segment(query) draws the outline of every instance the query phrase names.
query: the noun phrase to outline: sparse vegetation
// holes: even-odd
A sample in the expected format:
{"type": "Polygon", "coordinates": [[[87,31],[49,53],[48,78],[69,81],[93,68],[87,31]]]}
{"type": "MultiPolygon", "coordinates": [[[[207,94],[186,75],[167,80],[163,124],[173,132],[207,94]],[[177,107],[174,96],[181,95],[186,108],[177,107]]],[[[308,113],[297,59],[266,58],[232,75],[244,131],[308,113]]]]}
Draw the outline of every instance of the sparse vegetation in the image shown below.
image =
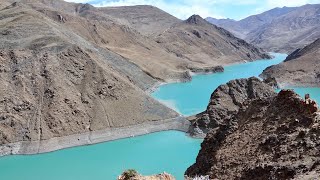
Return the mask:
{"type": "Polygon", "coordinates": [[[124,171],[120,177],[119,179],[124,180],[130,180],[135,177],[138,176],[138,172],[136,170],[132,169],[127,169],[129,170],[124,171]]]}

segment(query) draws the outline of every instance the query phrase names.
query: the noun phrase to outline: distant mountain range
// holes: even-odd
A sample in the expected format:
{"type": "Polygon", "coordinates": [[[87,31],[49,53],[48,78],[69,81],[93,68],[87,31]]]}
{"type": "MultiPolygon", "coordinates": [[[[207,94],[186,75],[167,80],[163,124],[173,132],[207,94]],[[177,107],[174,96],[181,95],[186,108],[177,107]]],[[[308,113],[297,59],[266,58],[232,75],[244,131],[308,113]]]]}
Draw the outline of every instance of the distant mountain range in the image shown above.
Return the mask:
{"type": "Polygon", "coordinates": [[[250,16],[244,19],[237,21],[230,19],[216,19],[208,17],[206,20],[216,25],[224,28],[228,30],[238,37],[244,39],[250,43],[254,44],[269,51],[282,52],[290,53],[297,49],[309,44],[320,37],[320,4],[308,4],[300,7],[290,7],[276,8],[257,15],[250,16]]]}

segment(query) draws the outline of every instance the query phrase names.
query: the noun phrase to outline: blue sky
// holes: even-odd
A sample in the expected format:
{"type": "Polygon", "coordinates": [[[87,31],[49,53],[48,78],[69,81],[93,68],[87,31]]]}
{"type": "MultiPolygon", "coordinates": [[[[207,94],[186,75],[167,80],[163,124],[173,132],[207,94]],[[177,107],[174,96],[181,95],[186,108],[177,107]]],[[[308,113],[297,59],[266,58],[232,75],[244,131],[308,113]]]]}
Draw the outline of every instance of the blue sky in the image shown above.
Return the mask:
{"type": "Polygon", "coordinates": [[[69,2],[88,3],[97,6],[116,6],[139,5],[152,5],[157,7],[181,19],[185,19],[194,14],[198,14],[204,18],[206,17],[225,18],[230,18],[238,20],[246,17],[250,15],[257,14],[273,8],[278,7],[289,6],[287,7],[300,6],[306,4],[315,4],[320,3],[320,0],[64,0],[69,2]]]}

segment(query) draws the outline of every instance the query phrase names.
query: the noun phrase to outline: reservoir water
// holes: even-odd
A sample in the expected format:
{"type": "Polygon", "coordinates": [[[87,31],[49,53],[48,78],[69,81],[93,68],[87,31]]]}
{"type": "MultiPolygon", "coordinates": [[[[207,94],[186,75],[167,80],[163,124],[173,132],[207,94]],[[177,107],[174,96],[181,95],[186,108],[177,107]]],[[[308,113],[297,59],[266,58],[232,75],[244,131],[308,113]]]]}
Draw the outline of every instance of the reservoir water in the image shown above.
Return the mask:
{"type": "Polygon", "coordinates": [[[0,158],[0,179],[3,180],[114,180],[125,170],[130,168],[135,169],[139,172],[147,175],[164,172],[168,172],[176,176],[178,180],[183,180],[184,171],[194,162],[200,148],[200,144],[202,140],[188,137],[185,133],[176,131],[165,131],[136,137],[114,141],[88,146],[77,147],[43,154],[33,155],[20,155],[8,156],[0,158]]]}
{"type": "Polygon", "coordinates": [[[258,77],[262,72],[266,68],[272,65],[278,64],[286,58],[287,54],[282,54],[274,53],[274,58],[270,60],[261,60],[240,64],[233,65],[225,67],[225,71],[221,73],[208,74],[198,75],[193,76],[192,81],[184,83],[172,83],[161,86],[156,90],[158,91],[153,92],[152,96],[173,109],[184,115],[191,115],[199,113],[205,110],[209,100],[211,94],[219,85],[224,84],[231,80],[239,78],[246,78],[254,76],[258,77]]]}
{"type": "MultiPolygon", "coordinates": [[[[174,175],[178,180],[182,180],[185,170],[194,162],[200,148],[200,144],[202,140],[190,138],[184,132],[170,131],[165,131],[132,138],[124,139],[88,146],[77,147],[38,155],[19,155],[0,157],[0,180],[106,180],[113,180],[126,169],[135,169],[141,173],[147,175],[160,173],[165,171],[174,175]]],[[[165,103],[185,115],[190,115],[204,110],[211,94],[216,87],[227,82],[232,79],[257,76],[267,67],[282,62],[286,56],[285,54],[274,54],[275,58],[271,60],[263,60],[241,64],[234,65],[225,67],[225,72],[221,73],[194,76],[192,82],[167,84],[161,87],[152,94],[153,97],[165,103]]],[[[294,88],[299,94],[310,93],[312,98],[320,99],[320,88],[294,88]]]]}

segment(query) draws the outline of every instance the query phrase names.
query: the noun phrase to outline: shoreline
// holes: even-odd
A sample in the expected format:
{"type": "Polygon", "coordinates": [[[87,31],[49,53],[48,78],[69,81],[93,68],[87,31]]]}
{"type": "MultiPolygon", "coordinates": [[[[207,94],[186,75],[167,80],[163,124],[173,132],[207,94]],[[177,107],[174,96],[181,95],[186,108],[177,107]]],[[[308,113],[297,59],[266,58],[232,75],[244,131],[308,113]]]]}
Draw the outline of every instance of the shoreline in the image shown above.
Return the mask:
{"type": "Polygon", "coordinates": [[[187,133],[190,123],[184,116],[180,116],[175,118],[163,120],[146,122],[141,124],[124,127],[116,128],[110,128],[102,130],[97,131],[93,131],[80,134],[68,135],[70,136],[55,137],[47,140],[35,141],[25,141],[6,144],[0,146],[0,157],[12,155],[29,155],[36,154],[47,153],[63,149],[87,145],[90,145],[107,142],[138,136],[144,135],[152,133],[164,131],[173,130],[179,131],[187,133]]]}
{"type": "MultiPolygon", "coordinates": [[[[198,72],[194,72],[189,69],[190,70],[186,71],[190,76],[191,78],[184,78],[170,79],[163,81],[158,81],[152,85],[151,86],[151,87],[144,91],[151,96],[151,94],[157,90],[160,86],[172,83],[179,83],[188,82],[192,81],[192,78],[193,76],[202,75],[208,75],[218,73],[222,73],[217,71],[210,72],[206,72],[204,68],[202,73],[201,71],[198,72]]],[[[275,58],[276,57],[272,54],[285,54],[283,53],[279,53],[269,52],[271,58],[269,59],[259,59],[251,61],[245,60],[239,61],[241,62],[228,63],[221,65],[212,66],[211,68],[222,67],[223,69],[226,67],[234,65],[245,64],[251,62],[267,60],[271,60],[275,58]]],[[[224,72],[223,70],[222,72],[224,72]]]]}

